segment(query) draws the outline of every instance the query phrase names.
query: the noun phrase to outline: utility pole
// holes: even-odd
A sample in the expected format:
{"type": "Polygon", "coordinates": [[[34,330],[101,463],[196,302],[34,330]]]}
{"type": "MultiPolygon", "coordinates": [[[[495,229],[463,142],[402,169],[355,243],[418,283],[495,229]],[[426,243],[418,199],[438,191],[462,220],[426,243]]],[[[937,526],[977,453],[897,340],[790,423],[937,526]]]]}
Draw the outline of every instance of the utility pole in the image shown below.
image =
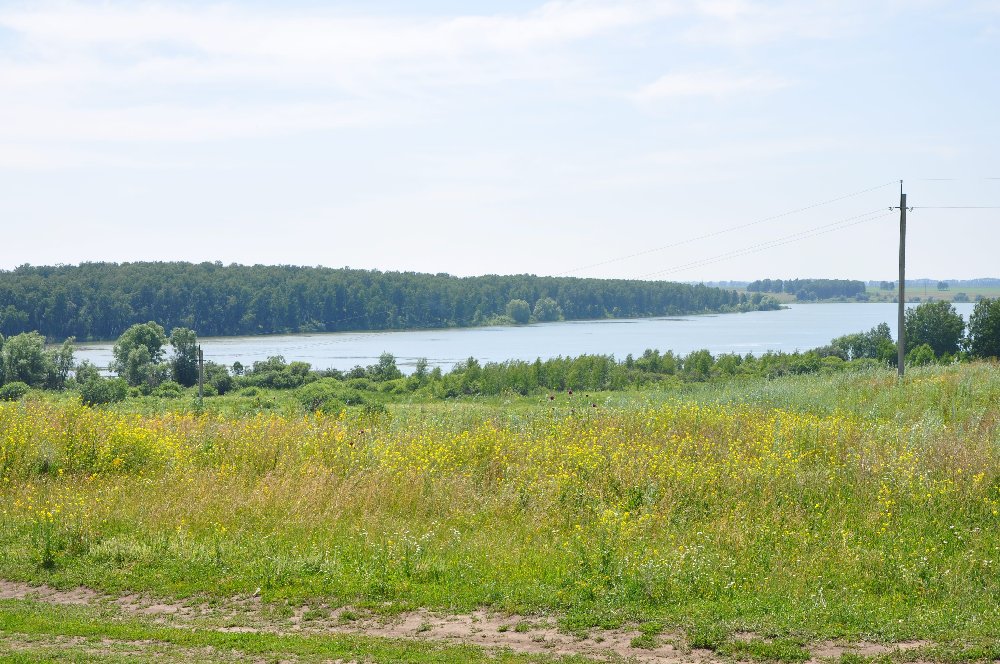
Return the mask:
{"type": "Polygon", "coordinates": [[[199,407],[203,400],[204,369],[204,361],[202,348],[199,343],[198,348],[198,391],[199,407]]]}
{"type": "Polygon", "coordinates": [[[899,209],[900,213],[899,270],[898,320],[897,325],[897,349],[898,379],[902,379],[904,375],[905,341],[905,247],[906,225],[906,214],[907,208],[906,195],[903,191],[903,181],[900,179],[900,198],[899,209]]]}

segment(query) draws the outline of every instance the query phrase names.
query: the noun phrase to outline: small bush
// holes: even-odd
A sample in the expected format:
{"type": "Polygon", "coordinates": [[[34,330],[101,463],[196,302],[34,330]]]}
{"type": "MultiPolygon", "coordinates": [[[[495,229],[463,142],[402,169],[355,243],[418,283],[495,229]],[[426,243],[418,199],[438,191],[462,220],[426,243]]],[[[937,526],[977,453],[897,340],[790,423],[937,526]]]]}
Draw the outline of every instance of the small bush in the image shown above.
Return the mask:
{"type": "Polygon", "coordinates": [[[175,398],[180,397],[184,390],[184,389],[179,383],[172,381],[166,381],[159,386],[154,392],[155,395],[165,398],[175,398]]]}
{"type": "Polygon", "coordinates": [[[303,386],[296,391],[296,398],[308,412],[318,411],[328,414],[338,413],[346,408],[347,400],[343,398],[343,392],[355,392],[342,386],[340,382],[333,379],[322,379],[303,386]]]}
{"type": "Polygon", "coordinates": [[[7,384],[0,387],[0,401],[16,401],[21,399],[29,392],[30,388],[25,382],[16,381],[7,384]]]}
{"type": "Polygon", "coordinates": [[[912,348],[907,354],[906,359],[907,364],[914,366],[926,366],[935,362],[935,353],[929,344],[922,344],[912,348]]]}
{"type": "Polygon", "coordinates": [[[376,391],[376,386],[369,378],[352,378],[347,381],[347,386],[356,390],[367,391],[376,391]]]}
{"type": "Polygon", "coordinates": [[[82,404],[89,406],[94,406],[122,401],[129,396],[129,388],[125,380],[121,378],[106,379],[102,378],[90,379],[80,387],[80,393],[82,404]]]}

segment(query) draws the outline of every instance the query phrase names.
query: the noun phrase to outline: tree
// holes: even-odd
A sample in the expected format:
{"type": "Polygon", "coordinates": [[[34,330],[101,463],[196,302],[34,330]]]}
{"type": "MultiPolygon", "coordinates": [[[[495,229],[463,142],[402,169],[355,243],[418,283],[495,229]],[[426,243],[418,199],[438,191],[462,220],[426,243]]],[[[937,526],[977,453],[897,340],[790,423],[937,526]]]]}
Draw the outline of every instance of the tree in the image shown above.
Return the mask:
{"type": "Polygon", "coordinates": [[[696,380],[706,380],[710,375],[714,362],[714,358],[706,348],[701,350],[694,351],[684,358],[683,363],[683,369],[686,377],[696,380]]]}
{"type": "Polygon", "coordinates": [[[108,379],[98,377],[90,379],[80,386],[80,395],[83,405],[93,406],[122,401],[128,396],[128,387],[125,380],[121,378],[112,378],[108,379]]]}
{"type": "Polygon", "coordinates": [[[876,359],[886,362],[891,362],[896,356],[896,347],[891,337],[891,331],[887,323],[881,323],[867,332],[851,334],[836,338],[831,343],[832,348],[837,351],[837,355],[849,360],[855,360],[865,358],[876,359]]]}
{"type": "Polygon", "coordinates": [[[207,361],[204,368],[206,384],[214,388],[218,395],[222,395],[230,391],[233,387],[234,383],[233,379],[225,365],[214,363],[216,362],[207,361]]]}
{"type": "Polygon", "coordinates": [[[34,387],[44,387],[50,368],[45,352],[45,338],[36,332],[28,332],[13,336],[6,340],[0,352],[0,361],[3,365],[4,382],[22,382],[34,387]]]}
{"type": "Polygon", "coordinates": [[[198,376],[198,357],[197,338],[194,331],[183,327],[177,327],[172,330],[170,337],[170,344],[173,349],[173,355],[170,362],[172,380],[186,387],[190,387],[196,384],[198,376]]]}
{"type": "Polygon", "coordinates": [[[958,352],[965,325],[961,315],[957,313],[952,305],[948,301],[927,302],[906,311],[905,320],[906,344],[912,348],[927,343],[938,357],[947,354],[954,354],[958,352]]]}
{"type": "Polygon", "coordinates": [[[556,301],[550,297],[544,297],[537,300],[534,307],[533,316],[535,320],[542,322],[560,321],[563,317],[562,309],[556,301]]]}
{"type": "Polygon", "coordinates": [[[984,298],[977,303],[970,317],[968,328],[968,344],[969,350],[975,357],[1000,357],[1000,298],[984,298]]]}
{"type": "Polygon", "coordinates": [[[151,320],[147,323],[131,325],[119,338],[113,348],[113,359],[110,368],[124,378],[129,385],[134,386],[146,384],[152,387],[158,382],[157,378],[162,372],[159,366],[163,360],[164,352],[163,347],[167,340],[163,327],[151,320]]]}
{"type": "Polygon", "coordinates": [[[906,363],[913,366],[925,366],[933,363],[935,359],[934,352],[928,344],[922,344],[913,348],[906,354],[906,363]]]}
{"type": "Polygon", "coordinates": [[[49,389],[62,389],[74,367],[74,337],[69,337],[59,348],[46,351],[46,382],[45,387],[49,389]]]}
{"type": "Polygon", "coordinates": [[[100,370],[93,363],[88,360],[82,360],[76,367],[74,371],[74,377],[78,385],[82,385],[91,380],[101,378],[100,370]]]}
{"type": "Polygon", "coordinates": [[[526,324],[530,321],[531,313],[531,308],[527,301],[520,299],[512,299],[507,304],[505,309],[506,315],[510,318],[517,324],[526,324]]]}
{"type": "Polygon", "coordinates": [[[380,355],[378,364],[368,366],[366,373],[368,378],[378,382],[399,379],[402,375],[396,364],[395,358],[390,352],[384,352],[380,355]]]}

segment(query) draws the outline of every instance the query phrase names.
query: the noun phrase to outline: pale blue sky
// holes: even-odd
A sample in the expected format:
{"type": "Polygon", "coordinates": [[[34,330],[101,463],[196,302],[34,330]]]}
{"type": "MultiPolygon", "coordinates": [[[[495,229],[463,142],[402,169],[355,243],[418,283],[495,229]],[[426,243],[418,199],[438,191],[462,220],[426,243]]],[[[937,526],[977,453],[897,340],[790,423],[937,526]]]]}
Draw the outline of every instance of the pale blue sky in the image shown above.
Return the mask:
{"type": "MultiPolygon", "coordinates": [[[[895,274],[898,185],[886,184],[904,177],[911,205],[999,205],[1000,166],[1000,2],[863,1],[793,2],[623,0],[468,2],[0,2],[0,267],[105,260],[180,260],[341,266],[460,274],[522,273],[705,280],[800,276],[891,279],[895,274]],[[688,240],[885,184],[876,190],[702,240],[688,240]]],[[[909,273],[915,277],[965,278],[1000,275],[1000,210],[925,210],[910,214],[909,273]]]]}

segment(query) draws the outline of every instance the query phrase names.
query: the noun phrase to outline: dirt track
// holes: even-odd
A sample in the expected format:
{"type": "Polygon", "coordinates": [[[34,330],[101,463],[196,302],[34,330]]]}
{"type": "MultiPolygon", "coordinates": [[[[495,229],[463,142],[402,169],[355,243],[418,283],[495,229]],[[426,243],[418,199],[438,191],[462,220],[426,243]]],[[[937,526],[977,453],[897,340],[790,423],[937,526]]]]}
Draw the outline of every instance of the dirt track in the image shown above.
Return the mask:
{"type": "MultiPolygon", "coordinates": [[[[625,661],[673,664],[684,662],[720,662],[726,660],[712,651],[686,648],[681,634],[661,634],[652,649],[633,646],[633,639],[642,635],[637,629],[593,630],[584,638],[560,632],[551,618],[509,615],[482,611],[459,615],[445,615],[422,609],[388,617],[350,607],[304,606],[290,608],[265,605],[256,597],[237,597],[221,602],[176,602],[139,594],[119,596],[105,595],[86,588],[65,590],[0,580],[0,599],[31,600],[54,604],[95,606],[116,608],[126,615],[141,617],[163,625],[214,630],[222,632],[251,632],[285,634],[356,634],[396,639],[436,640],[441,642],[507,649],[519,653],[584,656],[599,661],[625,661]]],[[[825,642],[812,645],[809,649],[814,661],[838,658],[843,654],[876,655],[923,647],[923,642],[898,643],[891,646],[869,643],[844,644],[825,642]]],[[[109,642],[108,647],[117,646],[149,652],[150,644],[120,644],[109,642]]],[[[187,653],[200,660],[209,653],[187,653]]],[[[744,634],[745,639],[756,638],[751,634],[744,634]]]]}

